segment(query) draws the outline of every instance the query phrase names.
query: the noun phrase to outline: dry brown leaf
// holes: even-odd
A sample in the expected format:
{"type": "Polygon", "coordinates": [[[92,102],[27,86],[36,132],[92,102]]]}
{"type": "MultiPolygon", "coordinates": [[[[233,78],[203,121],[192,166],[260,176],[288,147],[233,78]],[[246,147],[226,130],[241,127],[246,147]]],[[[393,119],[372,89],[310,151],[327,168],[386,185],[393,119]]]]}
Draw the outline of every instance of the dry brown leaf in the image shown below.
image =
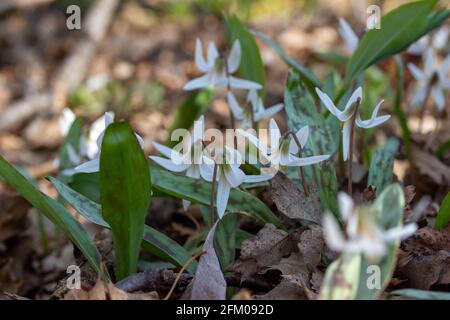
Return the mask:
{"type": "Polygon", "coordinates": [[[414,148],[413,152],[414,158],[414,163],[420,173],[430,178],[435,184],[440,185],[450,185],[450,167],[449,167],[443,163],[436,157],[432,154],[425,152],[418,148],[414,148]]]}
{"type": "Polygon", "coordinates": [[[155,292],[145,293],[128,293],[115,287],[111,282],[106,282],[100,279],[99,278],[94,287],[89,290],[79,289],[72,289],[64,296],[64,300],[157,300],[159,295],[155,292]]]}
{"type": "Polygon", "coordinates": [[[15,192],[8,192],[6,191],[0,194],[0,242],[19,235],[26,230],[29,224],[28,222],[27,215],[28,211],[31,207],[28,202],[15,192]]]}
{"type": "Polygon", "coordinates": [[[318,193],[312,190],[309,190],[309,195],[307,198],[304,193],[299,191],[293,182],[280,172],[270,181],[270,187],[269,192],[279,211],[291,219],[301,219],[319,223],[321,215],[321,208],[320,203],[317,197],[318,193]]]}

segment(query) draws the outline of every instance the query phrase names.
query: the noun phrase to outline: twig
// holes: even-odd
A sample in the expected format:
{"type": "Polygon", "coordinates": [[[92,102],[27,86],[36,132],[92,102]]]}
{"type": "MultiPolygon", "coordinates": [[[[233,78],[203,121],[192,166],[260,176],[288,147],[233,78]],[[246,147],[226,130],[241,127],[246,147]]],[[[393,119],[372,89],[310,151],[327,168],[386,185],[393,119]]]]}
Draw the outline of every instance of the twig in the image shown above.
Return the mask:
{"type": "Polygon", "coordinates": [[[168,300],[172,294],[175,289],[177,284],[180,279],[180,278],[183,273],[191,263],[199,257],[206,253],[206,251],[200,251],[189,259],[182,267],[175,280],[171,288],[164,299],[164,300],[168,300]]]}

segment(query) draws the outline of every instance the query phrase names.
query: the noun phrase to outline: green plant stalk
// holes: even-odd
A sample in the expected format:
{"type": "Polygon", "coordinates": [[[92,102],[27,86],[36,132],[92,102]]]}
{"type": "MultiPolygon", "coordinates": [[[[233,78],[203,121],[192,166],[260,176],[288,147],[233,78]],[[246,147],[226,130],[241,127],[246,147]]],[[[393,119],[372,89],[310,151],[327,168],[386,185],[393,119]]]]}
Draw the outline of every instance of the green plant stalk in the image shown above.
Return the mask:
{"type": "Polygon", "coordinates": [[[354,141],[354,137],[355,125],[356,117],[359,111],[359,108],[361,103],[361,99],[359,97],[356,103],[356,106],[354,114],[351,119],[350,140],[349,156],[348,163],[348,193],[351,197],[352,195],[352,165],[353,161],[354,141]]]}

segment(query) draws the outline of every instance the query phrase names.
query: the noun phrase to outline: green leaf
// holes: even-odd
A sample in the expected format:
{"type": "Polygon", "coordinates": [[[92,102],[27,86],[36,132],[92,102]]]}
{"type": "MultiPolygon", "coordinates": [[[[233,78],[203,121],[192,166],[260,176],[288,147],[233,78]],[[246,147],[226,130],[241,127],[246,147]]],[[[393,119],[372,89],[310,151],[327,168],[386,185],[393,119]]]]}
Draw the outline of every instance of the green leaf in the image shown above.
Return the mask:
{"type": "Polygon", "coordinates": [[[127,123],[113,123],[106,129],[102,144],[100,159],[100,202],[102,206],[102,215],[111,227],[114,243],[116,263],[116,278],[120,280],[136,272],[140,247],[144,232],[145,219],[150,202],[151,186],[150,174],[146,158],[133,131],[127,123]]]}
{"type": "Polygon", "coordinates": [[[76,118],[72,124],[62,146],[60,151],[59,160],[59,170],[61,171],[66,169],[70,169],[74,167],[74,164],[70,161],[67,150],[69,145],[71,145],[75,152],[79,152],[80,140],[82,133],[82,121],[80,118],[76,118]]]}
{"type": "Polygon", "coordinates": [[[71,188],[84,196],[97,203],[100,203],[99,180],[99,173],[98,172],[94,173],[79,173],[74,175],[68,185],[71,188]]]}
{"type": "Polygon", "coordinates": [[[29,181],[22,175],[0,155],[0,175],[6,183],[12,186],[32,205],[40,212],[61,229],[80,250],[95,270],[100,273],[100,256],[95,246],[89,237],[87,233],[69,211],[60,203],[42,193],[29,181]]]}
{"type": "Polygon", "coordinates": [[[450,293],[446,292],[427,291],[423,290],[413,289],[401,289],[390,292],[389,291],[389,295],[394,296],[401,296],[422,300],[450,300],[450,293]]]}
{"type": "MultiPolygon", "coordinates": [[[[367,68],[384,58],[398,53],[404,50],[412,43],[420,38],[428,29],[431,23],[428,16],[433,8],[436,4],[438,0],[425,0],[405,4],[390,12],[381,18],[381,28],[369,30],[361,40],[357,49],[352,56],[347,67],[347,83],[349,83],[359,74],[367,68]]],[[[436,18],[431,21],[435,22],[436,18]]]]}
{"type": "Polygon", "coordinates": [[[444,228],[450,221],[450,193],[449,191],[444,199],[441,204],[435,223],[435,228],[440,229],[444,228]]]}
{"type": "MultiPolygon", "coordinates": [[[[190,257],[190,254],[180,245],[160,232],[148,226],[144,226],[144,239],[141,244],[143,248],[162,259],[180,267],[186,263],[190,257]]],[[[60,195],[62,197],[77,211],[84,217],[93,223],[106,228],[110,229],[110,225],[103,219],[101,211],[101,206],[97,203],[87,198],[69,187],[60,181],[52,177],[46,178],[51,182],[60,195]]],[[[197,263],[194,262],[186,269],[190,272],[195,272],[197,263]]]]}
{"type": "Polygon", "coordinates": [[[227,270],[235,260],[236,239],[236,235],[237,227],[236,229],[237,218],[235,214],[226,214],[218,223],[215,236],[215,248],[221,264],[222,270],[227,270]]]}
{"type": "MultiPolygon", "coordinates": [[[[339,139],[339,129],[337,119],[333,117],[325,119],[322,114],[318,111],[310,94],[302,87],[302,83],[297,73],[291,72],[288,81],[288,85],[285,91],[285,108],[288,118],[288,125],[290,130],[297,132],[301,127],[308,126],[310,133],[307,144],[304,149],[305,156],[320,155],[332,155],[336,153],[338,145],[336,139],[339,139]]],[[[332,160],[328,160],[313,166],[305,167],[307,175],[307,184],[312,185],[317,181],[320,199],[324,208],[337,214],[337,206],[336,197],[338,189],[337,179],[334,165],[332,160]]]]}
{"type": "Polygon", "coordinates": [[[290,56],[270,38],[262,32],[258,31],[253,31],[254,34],[272,48],[286,64],[292,68],[301,75],[311,92],[315,93],[315,88],[320,87],[320,83],[315,76],[311,71],[300,64],[290,56]]]}
{"type": "Polygon", "coordinates": [[[171,126],[169,130],[169,134],[166,141],[166,145],[172,148],[177,144],[177,141],[172,141],[171,136],[172,132],[177,129],[184,129],[189,130],[192,126],[195,120],[197,120],[207,109],[213,97],[213,91],[210,89],[205,89],[200,91],[196,92],[187,99],[182,105],[178,107],[174,118],[171,126]]]}
{"type": "Polygon", "coordinates": [[[264,96],[265,72],[264,66],[258,46],[253,35],[242,23],[236,15],[225,17],[225,21],[227,32],[228,45],[231,47],[235,40],[239,40],[242,49],[242,53],[239,70],[240,77],[256,82],[262,85],[261,96],[264,96]]]}
{"type": "Polygon", "coordinates": [[[410,135],[411,135],[406,116],[402,109],[402,103],[404,94],[405,78],[404,71],[403,62],[400,55],[395,56],[396,68],[396,74],[397,82],[395,98],[394,103],[394,113],[399,123],[402,130],[402,135],[403,143],[405,147],[408,158],[411,160],[411,140],[410,135]]]}
{"type": "MultiPolygon", "coordinates": [[[[209,206],[210,200],[211,184],[199,179],[195,179],[183,176],[178,176],[166,171],[153,168],[151,170],[153,188],[174,197],[187,200],[192,202],[209,206]]],[[[227,210],[233,212],[241,212],[250,215],[263,224],[267,223],[271,223],[279,228],[283,228],[279,219],[273,213],[262,201],[248,193],[242,191],[238,189],[231,189],[227,210]]]]}
{"type": "Polygon", "coordinates": [[[392,183],[393,171],[393,166],[396,154],[398,150],[399,144],[396,138],[389,138],[385,144],[376,151],[373,157],[370,165],[368,181],[368,186],[375,186],[377,194],[381,193],[386,186],[392,183]]]}
{"type": "MultiPolygon", "coordinates": [[[[357,299],[368,300],[377,299],[390,282],[396,263],[397,251],[401,241],[397,241],[390,244],[389,245],[387,254],[378,261],[369,261],[361,254],[344,254],[330,265],[327,270],[325,276],[321,294],[321,298],[338,299],[357,299]],[[380,287],[367,285],[372,283],[372,279],[375,279],[380,276],[380,287]]],[[[399,184],[392,184],[386,188],[377,198],[371,207],[376,216],[376,220],[380,227],[386,230],[392,228],[401,227],[403,223],[404,196],[402,188],[399,184]]]]}

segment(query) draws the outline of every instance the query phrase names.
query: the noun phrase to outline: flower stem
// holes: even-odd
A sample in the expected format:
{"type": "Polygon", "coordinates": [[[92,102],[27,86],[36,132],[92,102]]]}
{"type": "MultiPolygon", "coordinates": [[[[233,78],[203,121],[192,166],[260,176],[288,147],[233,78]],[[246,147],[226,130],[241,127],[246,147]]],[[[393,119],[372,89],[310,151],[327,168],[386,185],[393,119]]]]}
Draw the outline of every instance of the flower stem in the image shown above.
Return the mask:
{"type": "Polygon", "coordinates": [[[359,97],[356,102],[356,107],[353,115],[351,120],[350,137],[349,157],[348,162],[348,193],[351,197],[352,195],[352,165],[353,161],[354,141],[354,137],[355,125],[356,117],[359,111],[361,100],[359,97]]]}
{"type": "MultiPolygon", "coordinates": [[[[308,197],[309,196],[308,191],[308,187],[307,189],[305,174],[303,166],[299,166],[299,172],[302,185],[305,195],[306,196],[308,197]]],[[[289,132],[289,133],[293,138],[299,149],[298,156],[300,158],[302,158],[302,147],[300,142],[298,138],[294,132],[290,131],[289,132]]]]}
{"type": "Polygon", "coordinates": [[[211,193],[210,202],[210,223],[211,229],[214,224],[214,210],[215,202],[214,204],[215,194],[216,182],[217,178],[218,164],[216,163],[215,162],[214,167],[212,181],[211,193]]]}

